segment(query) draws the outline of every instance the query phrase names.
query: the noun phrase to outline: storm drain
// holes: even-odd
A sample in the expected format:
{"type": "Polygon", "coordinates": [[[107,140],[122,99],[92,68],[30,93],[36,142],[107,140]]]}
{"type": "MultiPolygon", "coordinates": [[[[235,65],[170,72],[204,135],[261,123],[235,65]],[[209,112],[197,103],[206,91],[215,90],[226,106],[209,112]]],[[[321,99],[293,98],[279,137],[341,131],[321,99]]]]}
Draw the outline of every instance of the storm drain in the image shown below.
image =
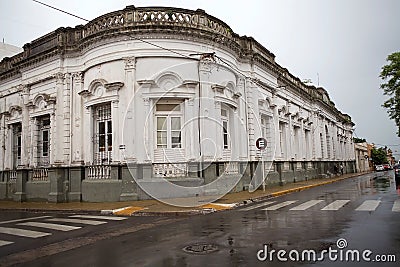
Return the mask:
{"type": "Polygon", "coordinates": [[[217,251],[218,249],[217,245],[214,244],[199,243],[190,245],[184,247],[183,250],[184,251],[188,253],[195,254],[208,254],[217,251]]]}

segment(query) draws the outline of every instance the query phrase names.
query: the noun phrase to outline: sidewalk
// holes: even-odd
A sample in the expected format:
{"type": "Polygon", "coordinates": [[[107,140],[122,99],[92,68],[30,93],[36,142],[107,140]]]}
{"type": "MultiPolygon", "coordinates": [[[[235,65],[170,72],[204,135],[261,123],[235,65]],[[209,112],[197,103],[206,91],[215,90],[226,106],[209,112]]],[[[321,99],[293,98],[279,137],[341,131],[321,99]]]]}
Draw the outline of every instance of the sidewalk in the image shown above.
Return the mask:
{"type": "MultiPolygon", "coordinates": [[[[359,176],[366,173],[354,173],[330,178],[325,178],[315,179],[293,183],[289,183],[282,186],[267,187],[265,191],[261,189],[251,193],[244,191],[236,193],[231,193],[224,196],[216,202],[196,207],[188,208],[172,206],[156,200],[146,200],[123,202],[111,202],[97,203],[83,202],[61,203],[33,202],[26,202],[0,201],[0,212],[8,210],[13,211],[17,210],[24,211],[32,211],[36,212],[45,211],[51,211],[72,212],[76,213],[80,212],[84,212],[119,215],[123,216],[140,215],[184,215],[203,214],[215,211],[229,209],[233,208],[237,206],[259,201],[263,199],[270,198],[303,190],[322,185],[336,182],[345,179],[359,176]]],[[[181,200],[187,203],[191,198],[181,200]]],[[[211,197],[204,197],[206,203],[206,199],[211,197]]]]}

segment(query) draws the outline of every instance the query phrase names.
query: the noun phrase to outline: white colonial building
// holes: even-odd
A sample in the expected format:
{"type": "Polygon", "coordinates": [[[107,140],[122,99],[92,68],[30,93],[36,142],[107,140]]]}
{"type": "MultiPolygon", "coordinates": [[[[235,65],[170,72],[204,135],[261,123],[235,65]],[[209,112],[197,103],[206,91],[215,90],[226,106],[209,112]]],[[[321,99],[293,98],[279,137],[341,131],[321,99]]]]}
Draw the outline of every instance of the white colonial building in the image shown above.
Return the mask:
{"type": "Polygon", "coordinates": [[[348,172],[354,172],[355,160],[352,138],[353,124],[350,117],[336,109],[325,89],[305,84],[275,62],[274,55],[253,38],[237,35],[225,23],[201,10],[194,11],[175,8],[128,8],[101,16],[86,24],[70,28],[61,28],[25,45],[22,53],[2,60],[0,64],[0,199],[28,200],[69,201],[108,201],[141,199],[150,197],[137,185],[137,179],[154,184],[165,178],[181,186],[194,187],[212,182],[222,175],[238,177],[233,190],[241,190],[261,184],[251,180],[265,173],[267,184],[288,182],[330,175],[335,164],[343,162],[348,172]],[[255,143],[259,137],[264,137],[268,144],[265,151],[258,150],[255,143]],[[267,162],[262,172],[259,167],[260,160],[267,162]]]}

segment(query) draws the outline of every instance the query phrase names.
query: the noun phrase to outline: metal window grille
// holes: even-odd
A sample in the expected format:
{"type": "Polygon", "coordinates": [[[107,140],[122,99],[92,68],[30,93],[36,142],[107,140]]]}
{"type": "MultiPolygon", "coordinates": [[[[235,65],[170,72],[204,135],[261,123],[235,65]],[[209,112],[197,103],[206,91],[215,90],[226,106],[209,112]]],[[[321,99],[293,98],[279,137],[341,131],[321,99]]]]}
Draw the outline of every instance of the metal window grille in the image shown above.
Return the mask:
{"type": "Polygon", "coordinates": [[[94,152],[94,164],[109,164],[112,160],[112,131],[111,108],[111,103],[103,104],[94,107],[94,113],[93,111],[94,121],[94,134],[93,138],[94,152]]]}

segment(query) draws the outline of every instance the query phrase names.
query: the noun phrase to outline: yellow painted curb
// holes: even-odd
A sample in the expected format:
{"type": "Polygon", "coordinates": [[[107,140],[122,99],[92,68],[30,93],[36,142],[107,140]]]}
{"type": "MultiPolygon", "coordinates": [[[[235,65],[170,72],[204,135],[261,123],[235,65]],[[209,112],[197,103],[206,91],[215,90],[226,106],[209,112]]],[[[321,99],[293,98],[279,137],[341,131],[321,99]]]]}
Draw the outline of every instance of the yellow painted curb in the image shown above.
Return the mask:
{"type": "MultiPolygon", "coordinates": [[[[284,190],[272,193],[271,192],[271,196],[275,197],[283,195],[294,192],[302,191],[303,190],[308,189],[319,186],[336,182],[341,180],[348,179],[346,178],[340,178],[333,180],[319,183],[317,184],[303,186],[295,188],[284,190]]],[[[352,177],[347,177],[350,178],[352,177]]]]}
{"type": "Polygon", "coordinates": [[[144,210],[146,208],[140,207],[128,206],[130,207],[120,208],[122,209],[113,210],[113,214],[115,215],[124,216],[130,216],[135,212],[144,210]]]}

